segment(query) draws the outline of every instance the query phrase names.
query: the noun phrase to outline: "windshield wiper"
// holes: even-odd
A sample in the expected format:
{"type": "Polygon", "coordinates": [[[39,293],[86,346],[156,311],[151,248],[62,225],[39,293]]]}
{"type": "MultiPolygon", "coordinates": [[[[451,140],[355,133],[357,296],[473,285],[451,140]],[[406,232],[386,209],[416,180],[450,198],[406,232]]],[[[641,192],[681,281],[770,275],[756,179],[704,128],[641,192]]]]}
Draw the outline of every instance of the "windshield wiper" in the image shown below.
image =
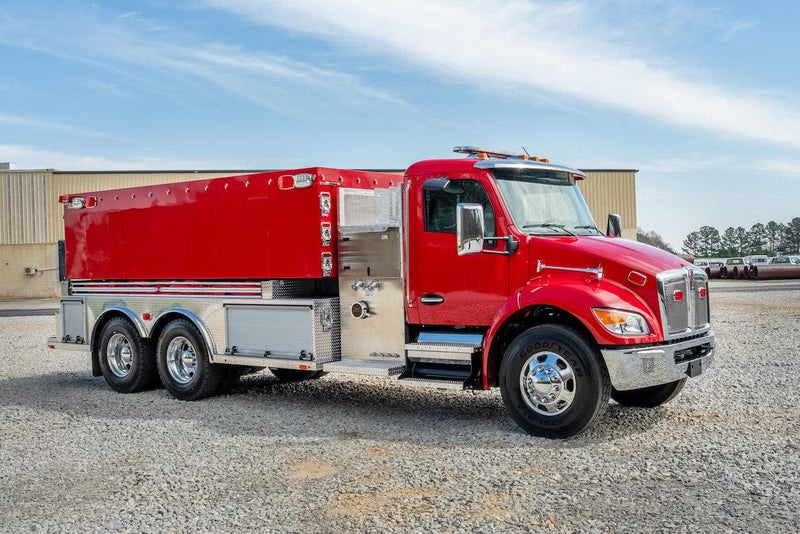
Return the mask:
{"type": "Polygon", "coordinates": [[[590,229],[594,230],[599,233],[603,233],[595,226],[597,225],[578,225],[573,228],[578,229],[590,229]]]}
{"type": "Polygon", "coordinates": [[[521,226],[523,229],[540,227],[547,228],[556,228],[564,232],[569,235],[576,235],[566,229],[564,224],[550,223],[538,223],[536,224],[530,224],[521,226]]]}

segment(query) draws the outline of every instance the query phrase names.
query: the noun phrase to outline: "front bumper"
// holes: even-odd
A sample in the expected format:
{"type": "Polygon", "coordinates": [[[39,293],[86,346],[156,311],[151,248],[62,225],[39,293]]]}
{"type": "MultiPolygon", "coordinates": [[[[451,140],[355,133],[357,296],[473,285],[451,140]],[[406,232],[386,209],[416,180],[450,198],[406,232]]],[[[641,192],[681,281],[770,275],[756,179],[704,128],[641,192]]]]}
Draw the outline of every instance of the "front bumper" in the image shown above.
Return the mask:
{"type": "Polygon", "coordinates": [[[698,376],[712,365],[715,351],[715,334],[710,331],[701,337],[671,344],[639,348],[610,348],[600,349],[609,373],[612,386],[619,391],[637,389],[671,383],[686,377],[698,376]]]}

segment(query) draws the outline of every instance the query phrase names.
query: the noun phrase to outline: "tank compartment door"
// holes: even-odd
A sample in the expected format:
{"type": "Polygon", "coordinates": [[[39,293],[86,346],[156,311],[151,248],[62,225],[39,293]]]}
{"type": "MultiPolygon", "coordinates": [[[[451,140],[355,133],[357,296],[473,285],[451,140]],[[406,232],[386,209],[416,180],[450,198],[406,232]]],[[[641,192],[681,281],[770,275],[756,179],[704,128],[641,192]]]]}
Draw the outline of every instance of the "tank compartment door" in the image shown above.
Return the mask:
{"type": "Polygon", "coordinates": [[[66,343],[74,343],[81,344],[85,343],[86,338],[85,329],[85,317],[84,304],[82,300],[62,300],[61,305],[62,335],[61,342],[66,343]]]}
{"type": "Polygon", "coordinates": [[[248,305],[230,304],[225,306],[226,355],[315,362],[319,364],[340,359],[339,303],[337,297],[324,299],[295,299],[277,300],[265,305],[248,305]]]}

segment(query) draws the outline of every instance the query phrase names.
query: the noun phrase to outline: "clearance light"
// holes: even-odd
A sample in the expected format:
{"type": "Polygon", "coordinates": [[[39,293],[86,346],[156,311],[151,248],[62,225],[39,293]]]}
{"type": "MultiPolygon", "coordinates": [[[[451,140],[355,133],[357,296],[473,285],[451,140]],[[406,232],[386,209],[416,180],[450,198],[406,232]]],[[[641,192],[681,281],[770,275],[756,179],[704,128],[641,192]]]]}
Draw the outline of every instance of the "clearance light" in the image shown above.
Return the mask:
{"type": "Polygon", "coordinates": [[[680,290],[675,290],[673,294],[674,300],[677,301],[682,301],[684,296],[682,291],[680,290]]]}
{"type": "Polygon", "coordinates": [[[278,186],[280,190],[288,190],[296,188],[307,188],[311,186],[315,178],[314,174],[308,173],[301,173],[293,175],[283,175],[278,178],[278,186]]]}
{"type": "Polygon", "coordinates": [[[609,331],[618,335],[642,335],[649,334],[650,330],[644,318],[639,314],[622,310],[599,308],[593,308],[592,310],[595,316],[602,325],[609,331]]]}
{"type": "Polygon", "coordinates": [[[60,197],[59,202],[67,204],[69,208],[73,209],[94,208],[97,204],[97,197],[92,196],[86,197],[75,196],[77,197],[60,197]]]}
{"type": "Polygon", "coordinates": [[[707,290],[705,287],[701,287],[699,290],[699,294],[701,298],[705,298],[707,295],[707,290]]]}

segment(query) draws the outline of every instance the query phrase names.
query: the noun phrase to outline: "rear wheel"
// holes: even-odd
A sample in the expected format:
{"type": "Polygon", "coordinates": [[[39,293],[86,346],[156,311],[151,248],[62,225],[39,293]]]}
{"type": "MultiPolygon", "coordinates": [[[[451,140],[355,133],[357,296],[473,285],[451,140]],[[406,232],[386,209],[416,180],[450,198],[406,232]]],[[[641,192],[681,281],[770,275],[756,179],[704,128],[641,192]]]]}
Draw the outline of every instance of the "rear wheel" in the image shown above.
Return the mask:
{"type": "Polygon", "coordinates": [[[157,351],[158,371],[165,388],[175,397],[182,400],[198,400],[216,394],[225,375],[225,370],[223,366],[211,364],[208,351],[197,328],[187,319],[178,319],[171,322],[166,326],[159,339],[157,351]]]}
{"type": "Polygon", "coordinates": [[[158,378],[154,353],[151,342],[141,338],[133,324],[120,316],[109,321],[103,328],[101,332],[98,357],[102,373],[106,381],[112,389],[121,393],[132,393],[152,388],[157,384],[158,378]]]}
{"type": "Polygon", "coordinates": [[[324,371],[308,371],[292,369],[269,368],[270,372],[280,381],[285,382],[295,382],[315,379],[324,375],[324,371]]]}
{"type": "Polygon", "coordinates": [[[621,405],[637,407],[655,407],[668,402],[678,395],[685,385],[687,378],[684,378],[675,382],[657,386],[623,391],[612,390],[611,397],[613,399],[621,405]]]}
{"type": "Polygon", "coordinates": [[[604,411],[608,403],[611,387],[608,373],[597,352],[575,330],[559,325],[544,325],[530,328],[513,341],[506,351],[500,367],[500,387],[503,400],[512,418],[527,432],[536,436],[551,438],[565,438],[578,434],[594,422],[604,411]]]}

